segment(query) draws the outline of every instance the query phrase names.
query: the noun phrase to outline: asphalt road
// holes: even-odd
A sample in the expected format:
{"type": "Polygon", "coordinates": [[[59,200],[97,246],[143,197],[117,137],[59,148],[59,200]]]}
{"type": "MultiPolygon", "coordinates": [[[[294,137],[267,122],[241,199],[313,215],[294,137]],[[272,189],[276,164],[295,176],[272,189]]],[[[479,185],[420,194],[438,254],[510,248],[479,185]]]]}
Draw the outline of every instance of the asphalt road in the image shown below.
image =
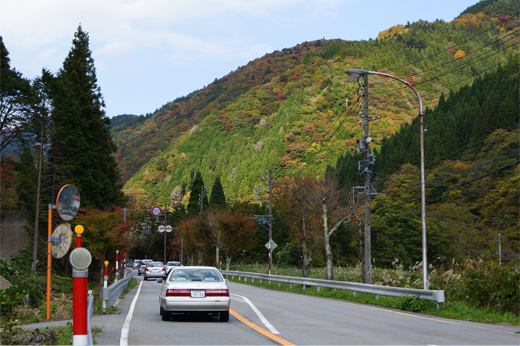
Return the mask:
{"type": "Polygon", "coordinates": [[[281,344],[310,345],[520,345],[519,326],[492,325],[447,319],[333,299],[267,289],[239,283],[230,282],[231,312],[229,322],[220,322],[218,316],[175,316],[169,321],[162,321],[159,311],[158,295],[160,286],[155,280],[146,281],[134,270],[132,274],[138,281],[138,285],[118,302],[119,314],[93,316],[92,326],[103,330],[93,338],[98,345],[277,345],[281,344]]]}
{"type": "Polygon", "coordinates": [[[266,289],[244,284],[229,282],[232,312],[229,322],[220,322],[218,316],[175,316],[169,321],[162,321],[159,312],[158,295],[160,286],[155,280],[145,281],[133,271],[139,285],[118,304],[122,314],[95,317],[92,325],[104,330],[94,338],[98,345],[119,344],[121,340],[121,331],[126,321],[128,333],[127,341],[129,345],[260,345],[275,344],[320,345],[520,345],[519,327],[490,325],[446,319],[345,301],[266,289]],[[134,312],[129,322],[127,314],[139,290],[139,295],[135,301],[134,312]]]}

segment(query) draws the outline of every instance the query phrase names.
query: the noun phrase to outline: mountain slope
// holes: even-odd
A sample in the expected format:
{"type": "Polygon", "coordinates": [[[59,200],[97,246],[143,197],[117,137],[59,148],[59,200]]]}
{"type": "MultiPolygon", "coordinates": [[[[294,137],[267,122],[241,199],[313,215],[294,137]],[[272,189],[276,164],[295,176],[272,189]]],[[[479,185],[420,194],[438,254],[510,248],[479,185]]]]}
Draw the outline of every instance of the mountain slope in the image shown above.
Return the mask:
{"type": "MultiPolygon", "coordinates": [[[[356,149],[356,139],[362,136],[356,100],[356,82],[345,74],[349,68],[361,68],[393,74],[408,81],[420,91],[424,105],[434,108],[441,94],[447,95],[503,62],[517,47],[517,17],[499,16],[495,18],[480,12],[463,14],[451,23],[440,21],[429,23],[422,21],[404,26],[399,25],[381,33],[376,40],[353,42],[338,40],[306,42],[289,49],[273,52],[253,61],[202,89],[165,105],[145,120],[112,132],[119,150],[117,158],[129,193],[156,203],[169,203],[172,191],[178,186],[184,195],[189,190],[194,172],[200,170],[205,182],[212,182],[219,174],[227,199],[249,198],[261,172],[272,168],[278,178],[290,173],[322,175],[328,165],[334,165],[339,155],[356,149]],[[346,97],[350,98],[348,108],[344,105],[346,97]]],[[[415,95],[402,86],[371,75],[369,96],[371,115],[382,118],[370,124],[374,148],[378,148],[384,138],[391,136],[418,115],[418,104],[415,95]]]]}

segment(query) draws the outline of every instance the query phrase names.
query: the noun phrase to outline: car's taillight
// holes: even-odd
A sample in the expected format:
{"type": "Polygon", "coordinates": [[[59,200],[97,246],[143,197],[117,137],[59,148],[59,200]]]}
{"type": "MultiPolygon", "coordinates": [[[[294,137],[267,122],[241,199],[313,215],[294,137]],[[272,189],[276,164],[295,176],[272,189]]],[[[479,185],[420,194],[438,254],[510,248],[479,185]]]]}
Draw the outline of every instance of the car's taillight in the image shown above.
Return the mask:
{"type": "Polygon", "coordinates": [[[162,271],[165,271],[165,268],[162,268],[162,271]]]}
{"type": "Polygon", "coordinates": [[[149,272],[149,270],[150,269],[146,268],[146,271],[149,272]]]}
{"type": "Polygon", "coordinates": [[[191,294],[191,290],[187,289],[167,289],[166,294],[166,296],[190,296],[191,294]]]}
{"type": "Polygon", "coordinates": [[[228,289],[207,289],[206,292],[206,296],[229,296],[229,292],[228,289]]]}

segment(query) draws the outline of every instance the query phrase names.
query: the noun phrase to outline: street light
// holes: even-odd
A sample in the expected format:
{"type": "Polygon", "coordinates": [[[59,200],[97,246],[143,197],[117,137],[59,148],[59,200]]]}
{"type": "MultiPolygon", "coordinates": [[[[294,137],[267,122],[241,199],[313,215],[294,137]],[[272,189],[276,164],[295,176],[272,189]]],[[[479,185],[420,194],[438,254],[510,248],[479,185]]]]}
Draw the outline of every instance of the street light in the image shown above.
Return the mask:
{"type": "MultiPolygon", "coordinates": [[[[394,79],[404,84],[414,91],[419,100],[420,122],[420,158],[421,180],[421,210],[423,254],[423,289],[425,290],[429,289],[427,274],[427,259],[426,226],[426,215],[425,192],[424,156],[424,145],[423,136],[424,132],[422,99],[416,89],[412,87],[409,83],[392,75],[388,74],[360,69],[351,69],[346,72],[352,79],[357,79],[364,75],[365,79],[365,88],[368,88],[368,74],[372,74],[379,75],[394,79]]],[[[364,94],[368,96],[367,93],[364,94]]],[[[365,100],[366,104],[367,100],[365,100]]]]}

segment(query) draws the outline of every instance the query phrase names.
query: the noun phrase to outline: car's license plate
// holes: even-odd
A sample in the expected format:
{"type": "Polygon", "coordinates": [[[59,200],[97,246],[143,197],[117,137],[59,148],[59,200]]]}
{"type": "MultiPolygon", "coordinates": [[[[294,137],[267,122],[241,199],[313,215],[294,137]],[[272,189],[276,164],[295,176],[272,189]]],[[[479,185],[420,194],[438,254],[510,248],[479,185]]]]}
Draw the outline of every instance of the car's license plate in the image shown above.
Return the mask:
{"type": "Polygon", "coordinates": [[[204,298],[205,296],[205,290],[191,290],[191,297],[194,298],[204,298]]]}

